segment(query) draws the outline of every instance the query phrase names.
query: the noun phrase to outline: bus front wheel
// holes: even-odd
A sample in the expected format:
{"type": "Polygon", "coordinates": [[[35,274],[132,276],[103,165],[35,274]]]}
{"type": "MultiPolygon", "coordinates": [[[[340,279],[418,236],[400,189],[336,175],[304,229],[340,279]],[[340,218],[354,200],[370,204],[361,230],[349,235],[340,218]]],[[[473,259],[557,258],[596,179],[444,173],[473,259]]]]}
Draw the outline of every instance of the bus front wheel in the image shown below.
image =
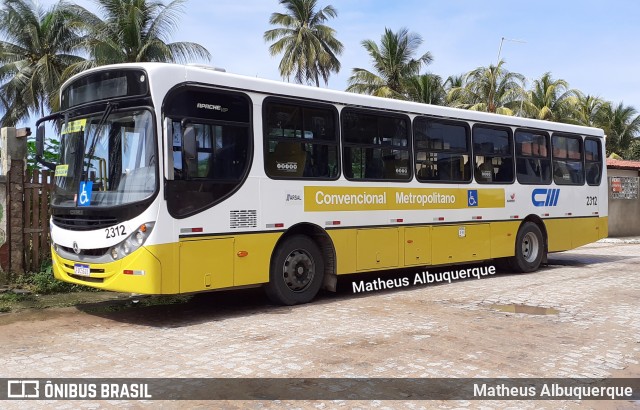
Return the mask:
{"type": "Polygon", "coordinates": [[[525,222],[520,228],[516,238],[515,251],[515,255],[509,259],[509,263],[512,268],[518,272],[525,273],[532,272],[538,269],[542,261],[545,250],[543,235],[538,225],[532,222],[525,222]]]}
{"type": "Polygon", "coordinates": [[[270,269],[270,280],[265,289],[267,296],[273,303],[285,305],[293,305],[311,302],[322,286],[324,271],[324,263],[321,251],[313,240],[304,235],[293,235],[282,242],[277,248],[272,259],[270,269]]]}

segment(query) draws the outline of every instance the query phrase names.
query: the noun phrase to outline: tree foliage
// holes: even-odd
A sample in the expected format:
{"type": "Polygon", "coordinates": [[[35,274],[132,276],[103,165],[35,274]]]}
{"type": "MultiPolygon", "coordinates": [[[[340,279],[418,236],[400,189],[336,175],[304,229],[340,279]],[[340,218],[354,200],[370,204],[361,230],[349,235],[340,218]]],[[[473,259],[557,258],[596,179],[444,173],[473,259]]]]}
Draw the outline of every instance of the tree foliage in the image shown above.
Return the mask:
{"type": "Polygon", "coordinates": [[[61,2],[46,10],[42,9],[37,3],[26,0],[4,0],[0,12],[0,32],[5,40],[0,41],[0,110],[3,114],[0,120],[0,126],[13,126],[33,115],[42,115],[58,108],[58,92],[65,70],[84,59],[76,54],[81,52],[83,40],[71,22],[72,16],[71,5],[61,2]]]}
{"type": "Polygon", "coordinates": [[[363,40],[362,45],[369,54],[373,64],[374,72],[361,68],[354,68],[348,81],[349,85],[347,91],[377,96],[403,99],[407,99],[407,82],[413,77],[418,75],[422,66],[430,64],[433,60],[431,53],[427,52],[416,58],[414,57],[423,41],[419,34],[410,32],[406,27],[395,32],[385,27],[385,33],[381,36],[380,45],[371,40],[363,40]]]}
{"type": "Polygon", "coordinates": [[[278,0],[286,8],[286,13],[273,13],[269,19],[269,23],[280,27],[266,31],[263,40],[274,43],[269,46],[269,51],[272,56],[283,54],[279,67],[280,75],[288,80],[293,76],[294,82],[301,83],[320,85],[320,78],[327,85],[331,73],[338,73],[341,67],[338,57],[343,52],[343,45],[336,37],[336,31],[325,24],[328,19],[337,17],[337,10],[332,6],[327,6],[318,10],[317,0],[278,0]]]}
{"type": "Polygon", "coordinates": [[[87,34],[84,45],[91,57],[81,68],[99,65],[133,62],[185,62],[202,59],[208,60],[212,57],[205,47],[195,42],[169,42],[169,39],[179,27],[179,20],[187,0],[174,0],[166,5],[158,1],[140,0],[95,0],[98,6],[100,17],[79,6],[73,6],[77,20],[83,23],[83,27],[87,34]]]}
{"type": "Polygon", "coordinates": [[[198,43],[168,41],[177,28],[186,0],[175,0],[166,5],[158,1],[142,0],[95,0],[103,17],[98,16],[75,4],[62,1],[45,10],[32,0],[2,0],[0,12],[0,73],[0,126],[13,126],[33,115],[41,115],[58,110],[60,85],[72,74],[93,66],[116,63],[151,61],[160,62],[185,62],[195,59],[210,59],[210,53],[198,43]]]}

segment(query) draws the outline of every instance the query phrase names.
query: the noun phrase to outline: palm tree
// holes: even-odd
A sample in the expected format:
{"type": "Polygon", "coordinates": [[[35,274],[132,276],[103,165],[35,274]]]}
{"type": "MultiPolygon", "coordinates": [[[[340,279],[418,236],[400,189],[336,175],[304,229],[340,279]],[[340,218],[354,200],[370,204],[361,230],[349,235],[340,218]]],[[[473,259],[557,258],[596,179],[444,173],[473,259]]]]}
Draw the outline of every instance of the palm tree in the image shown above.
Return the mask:
{"type": "Polygon", "coordinates": [[[580,125],[592,127],[597,127],[602,122],[599,119],[603,113],[602,107],[606,104],[605,101],[598,97],[583,94],[580,90],[575,90],[572,97],[569,98],[572,114],[572,119],[570,122],[580,125]]]}
{"type": "Polygon", "coordinates": [[[411,101],[436,105],[444,105],[446,100],[446,92],[440,76],[429,73],[413,76],[406,81],[407,98],[411,101]]]}
{"type": "Polygon", "coordinates": [[[568,122],[571,116],[570,97],[575,94],[573,90],[569,90],[567,81],[560,79],[554,80],[549,72],[542,75],[540,79],[534,81],[532,89],[527,93],[528,97],[524,102],[524,111],[527,117],[543,120],[562,122],[568,122]]]}
{"type": "Polygon", "coordinates": [[[479,67],[465,75],[465,86],[453,89],[450,95],[451,101],[458,101],[456,106],[473,110],[509,115],[513,115],[520,107],[525,94],[523,88],[524,76],[518,73],[510,72],[503,68],[504,60],[500,60],[497,65],[489,65],[489,67],[479,67]]]}
{"type": "Polygon", "coordinates": [[[446,93],[445,105],[456,107],[460,107],[463,103],[461,100],[462,93],[459,91],[464,88],[465,82],[465,74],[459,75],[452,75],[447,78],[444,83],[443,86],[446,93]]]}
{"type": "Polygon", "coordinates": [[[343,45],[335,36],[337,31],[324,24],[328,19],[337,17],[337,10],[330,5],[316,11],[317,0],[278,0],[286,9],[288,13],[273,13],[270,18],[269,24],[283,26],[264,32],[264,40],[268,42],[275,41],[269,48],[269,52],[273,56],[284,53],[279,66],[280,75],[288,81],[292,75],[297,83],[315,84],[318,88],[320,85],[320,78],[327,84],[331,73],[338,73],[341,66],[337,57],[343,52],[343,45]]]}
{"type": "Polygon", "coordinates": [[[0,121],[0,126],[13,126],[34,114],[44,115],[45,111],[58,110],[58,91],[63,79],[63,74],[67,68],[82,61],[75,53],[81,50],[82,40],[71,21],[70,6],[62,1],[45,11],[35,3],[28,0],[4,0],[0,14],[0,30],[5,40],[0,42],[0,89],[1,101],[0,110],[5,112],[0,121]]]}
{"type": "Polygon", "coordinates": [[[103,19],[79,6],[74,6],[78,20],[84,22],[88,35],[85,44],[92,58],[85,64],[74,68],[79,71],[90,66],[131,62],[187,62],[193,59],[210,60],[211,55],[203,45],[191,42],[169,42],[169,38],[179,26],[178,21],[186,0],[175,0],[166,5],[158,1],[138,0],[95,0],[103,19]]]}
{"type": "Polygon", "coordinates": [[[626,106],[621,102],[615,106],[612,103],[608,102],[602,106],[597,125],[604,130],[607,136],[606,143],[606,149],[607,155],[614,153],[625,156],[632,143],[640,134],[640,116],[635,108],[631,106],[626,106]]]}
{"type": "Polygon", "coordinates": [[[406,80],[418,74],[422,65],[431,63],[433,59],[431,53],[427,52],[416,59],[414,56],[422,42],[421,36],[415,33],[411,33],[405,28],[401,28],[396,34],[386,27],[379,46],[373,40],[363,40],[362,45],[370,55],[373,62],[375,73],[362,68],[354,68],[348,81],[349,85],[347,91],[385,97],[406,99],[406,80]]]}

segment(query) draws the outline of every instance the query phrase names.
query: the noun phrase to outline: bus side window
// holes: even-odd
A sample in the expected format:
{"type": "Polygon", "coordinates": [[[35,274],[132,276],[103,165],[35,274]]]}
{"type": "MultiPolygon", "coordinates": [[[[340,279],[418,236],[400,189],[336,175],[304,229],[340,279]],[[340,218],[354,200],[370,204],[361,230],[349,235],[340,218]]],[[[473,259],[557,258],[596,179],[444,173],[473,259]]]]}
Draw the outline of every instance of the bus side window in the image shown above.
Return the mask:
{"type": "Polygon", "coordinates": [[[587,184],[594,186],[600,185],[602,174],[602,164],[601,145],[601,141],[595,139],[587,138],[585,141],[585,166],[586,180],[587,184]]]}
{"type": "Polygon", "coordinates": [[[427,117],[417,117],[413,123],[413,131],[415,143],[415,165],[417,179],[421,182],[470,182],[471,178],[470,159],[470,133],[467,123],[445,120],[434,119],[427,117]]]}
{"type": "Polygon", "coordinates": [[[558,135],[554,134],[552,137],[553,155],[553,168],[554,182],[559,185],[584,185],[584,173],[582,149],[582,138],[579,136],[558,135]]]}
{"type": "Polygon", "coordinates": [[[516,159],[516,173],[519,184],[551,184],[551,161],[548,155],[548,135],[538,131],[519,130],[515,131],[516,159]]]}
{"type": "Polygon", "coordinates": [[[494,183],[509,184],[514,182],[513,161],[512,134],[510,129],[479,125],[474,126],[472,135],[476,168],[475,173],[475,178],[478,183],[494,183]]]}
{"type": "Polygon", "coordinates": [[[338,149],[338,134],[336,128],[337,113],[334,107],[305,102],[285,100],[278,98],[268,98],[263,105],[264,141],[264,155],[265,171],[268,176],[274,178],[287,178],[334,179],[338,177],[339,170],[337,153],[338,149]]]}
{"type": "Polygon", "coordinates": [[[343,142],[343,160],[345,164],[345,175],[348,179],[363,180],[409,181],[412,177],[412,172],[409,166],[409,121],[408,117],[395,114],[366,111],[348,108],[343,110],[341,117],[341,122],[343,142]]]}

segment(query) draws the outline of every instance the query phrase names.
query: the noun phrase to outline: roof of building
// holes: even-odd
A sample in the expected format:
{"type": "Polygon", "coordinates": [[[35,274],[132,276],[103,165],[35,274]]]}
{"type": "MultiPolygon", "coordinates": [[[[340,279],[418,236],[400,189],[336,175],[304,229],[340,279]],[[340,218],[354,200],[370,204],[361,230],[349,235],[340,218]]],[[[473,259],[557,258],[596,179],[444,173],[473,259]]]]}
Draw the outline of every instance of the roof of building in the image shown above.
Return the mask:
{"type": "Polygon", "coordinates": [[[617,159],[607,158],[606,160],[607,164],[607,168],[615,169],[634,170],[640,170],[640,161],[619,160],[617,159]]]}

